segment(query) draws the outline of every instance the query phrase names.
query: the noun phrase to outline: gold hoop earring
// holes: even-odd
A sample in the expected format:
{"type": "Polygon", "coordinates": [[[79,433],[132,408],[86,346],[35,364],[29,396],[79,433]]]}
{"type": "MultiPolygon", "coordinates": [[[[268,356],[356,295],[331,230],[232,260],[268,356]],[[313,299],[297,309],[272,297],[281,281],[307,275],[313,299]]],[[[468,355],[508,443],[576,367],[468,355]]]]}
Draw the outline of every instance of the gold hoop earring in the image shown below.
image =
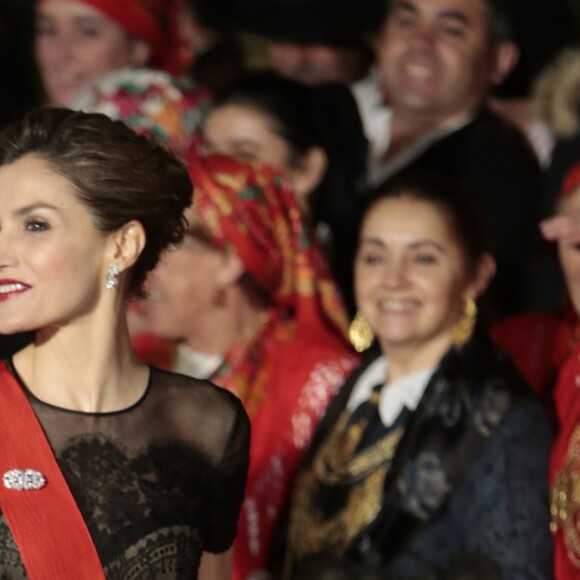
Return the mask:
{"type": "Polygon", "coordinates": [[[468,342],[473,334],[476,322],[477,314],[477,306],[475,300],[469,297],[466,302],[462,316],[453,328],[453,335],[452,342],[454,347],[459,348],[468,342]]]}
{"type": "Polygon", "coordinates": [[[373,341],[374,337],[373,331],[363,314],[358,310],[355,316],[349,327],[348,335],[351,343],[357,352],[362,352],[370,347],[373,341]]]}

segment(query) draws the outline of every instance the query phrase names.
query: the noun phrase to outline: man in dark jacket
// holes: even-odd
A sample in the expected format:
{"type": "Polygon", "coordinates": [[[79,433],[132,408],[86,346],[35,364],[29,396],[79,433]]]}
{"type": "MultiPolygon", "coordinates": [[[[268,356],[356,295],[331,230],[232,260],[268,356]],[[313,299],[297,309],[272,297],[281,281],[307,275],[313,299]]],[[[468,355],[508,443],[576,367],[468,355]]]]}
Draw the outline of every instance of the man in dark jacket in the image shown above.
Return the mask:
{"type": "Polygon", "coordinates": [[[483,211],[486,215],[491,246],[498,264],[498,271],[492,292],[495,314],[501,316],[529,307],[531,302],[530,273],[535,268],[530,262],[536,241],[542,197],[540,168],[526,140],[519,132],[485,107],[485,102],[492,88],[505,79],[517,61],[518,49],[512,41],[509,20],[499,0],[392,0],[378,46],[379,63],[383,86],[392,110],[389,148],[370,178],[374,187],[385,186],[402,171],[429,173],[459,182],[480,199],[483,211]]]}

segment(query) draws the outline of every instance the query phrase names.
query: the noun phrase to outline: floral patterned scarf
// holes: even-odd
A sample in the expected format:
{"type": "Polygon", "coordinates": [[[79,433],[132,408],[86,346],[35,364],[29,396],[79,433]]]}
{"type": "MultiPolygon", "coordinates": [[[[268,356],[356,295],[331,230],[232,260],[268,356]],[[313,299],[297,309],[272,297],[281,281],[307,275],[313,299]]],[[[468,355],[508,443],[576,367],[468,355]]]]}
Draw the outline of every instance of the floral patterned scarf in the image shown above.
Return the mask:
{"type": "Polygon", "coordinates": [[[306,336],[328,342],[328,336],[346,341],[348,318],[340,296],[330,275],[323,257],[306,225],[306,220],[291,188],[281,175],[265,165],[245,163],[230,157],[215,155],[201,157],[193,152],[188,163],[194,186],[194,210],[200,226],[218,247],[234,251],[242,261],[249,275],[270,300],[267,319],[257,335],[234,346],[212,380],[234,391],[244,402],[251,416],[263,398],[271,369],[265,362],[274,344],[284,343],[286,349],[292,349],[295,342],[306,336]]]}

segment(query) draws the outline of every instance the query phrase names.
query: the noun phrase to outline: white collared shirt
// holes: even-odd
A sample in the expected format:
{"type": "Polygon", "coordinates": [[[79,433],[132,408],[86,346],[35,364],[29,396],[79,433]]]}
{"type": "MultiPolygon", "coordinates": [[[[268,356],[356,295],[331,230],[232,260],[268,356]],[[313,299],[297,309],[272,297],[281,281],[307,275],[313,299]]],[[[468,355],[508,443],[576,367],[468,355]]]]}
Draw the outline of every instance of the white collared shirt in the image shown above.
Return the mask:
{"type": "MultiPolygon", "coordinates": [[[[404,408],[414,411],[417,407],[421,399],[434,370],[433,366],[416,371],[386,385],[380,392],[379,413],[383,424],[387,427],[391,426],[404,408]]],[[[354,387],[347,404],[347,409],[352,412],[362,403],[368,399],[374,386],[385,381],[389,364],[385,356],[379,356],[361,375],[354,387]]]]}
{"type": "Polygon", "coordinates": [[[177,349],[176,358],[172,370],[177,373],[199,379],[208,379],[216,371],[223,361],[223,357],[219,354],[215,355],[211,355],[195,351],[180,343],[177,349]]]}

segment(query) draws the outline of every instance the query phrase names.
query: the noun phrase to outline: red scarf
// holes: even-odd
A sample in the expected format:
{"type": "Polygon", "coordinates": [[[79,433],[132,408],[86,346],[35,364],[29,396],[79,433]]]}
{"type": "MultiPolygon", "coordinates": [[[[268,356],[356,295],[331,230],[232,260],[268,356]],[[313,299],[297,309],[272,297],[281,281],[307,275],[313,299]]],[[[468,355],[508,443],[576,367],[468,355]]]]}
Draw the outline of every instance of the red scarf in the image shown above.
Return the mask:
{"type": "Polygon", "coordinates": [[[8,523],[30,579],[55,580],[73,579],[84,580],[97,580],[105,578],[94,544],[76,503],[70,491],[40,424],[24,392],[4,362],[0,362],[0,470],[2,474],[15,469],[32,469],[43,475],[46,481],[42,488],[25,490],[9,489],[0,483],[0,507],[8,523]]]}
{"type": "Polygon", "coordinates": [[[215,245],[234,251],[242,261],[247,272],[273,304],[268,313],[268,318],[259,333],[248,343],[236,345],[229,352],[224,363],[212,380],[239,395],[251,416],[255,413],[265,395],[269,380],[268,356],[276,344],[283,344],[291,357],[295,344],[303,344],[304,336],[317,339],[320,344],[335,344],[346,338],[348,318],[340,296],[330,274],[324,258],[307,226],[307,220],[290,186],[279,173],[265,165],[244,163],[231,157],[216,155],[201,158],[192,152],[189,168],[194,187],[194,210],[199,224],[215,245]]]}

